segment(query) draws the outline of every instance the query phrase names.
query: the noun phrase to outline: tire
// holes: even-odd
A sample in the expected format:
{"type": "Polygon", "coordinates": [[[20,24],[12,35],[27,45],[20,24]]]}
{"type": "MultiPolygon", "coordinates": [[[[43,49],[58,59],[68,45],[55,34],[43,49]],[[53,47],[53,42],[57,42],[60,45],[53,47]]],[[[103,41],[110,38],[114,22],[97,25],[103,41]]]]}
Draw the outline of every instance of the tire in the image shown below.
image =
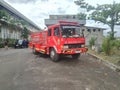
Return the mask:
{"type": "Polygon", "coordinates": [[[35,50],[34,46],[32,50],[33,54],[37,55],[39,53],[35,50]]]}
{"type": "Polygon", "coordinates": [[[72,57],[74,59],[79,59],[80,55],[81,54],[73,54],[72,57]]]}
{"type": "Polygon", "coordinates": [[[55,50],[52,48],[50,51],[50,56],[51,60],[55,62],[59,61],[59,54],[57,54],[55,50]]]}

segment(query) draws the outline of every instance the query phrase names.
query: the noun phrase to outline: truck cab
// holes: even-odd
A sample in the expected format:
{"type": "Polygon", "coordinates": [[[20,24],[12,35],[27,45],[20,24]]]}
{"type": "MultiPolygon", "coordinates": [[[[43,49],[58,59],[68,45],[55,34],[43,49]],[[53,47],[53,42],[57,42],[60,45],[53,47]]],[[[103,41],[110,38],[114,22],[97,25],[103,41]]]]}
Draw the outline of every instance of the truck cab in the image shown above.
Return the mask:
{"type": "Polygon", "coordinates": [[[85,40],[83,32],[80,29],[80,25],[78,23],[74,22],[66,22],[62,21],[60,22],[58,23],[60,24],[53,25],[48,27],[47,42],[48,43],[47,50],[47,54],[49,54],[51,59],[54,61],[58,61],[61,54],[62,55],[72,55],[72,57],[76,59],[79,58],[80,54],[86,52],[87,50],[87,48],[85,46],[85,40]]]}

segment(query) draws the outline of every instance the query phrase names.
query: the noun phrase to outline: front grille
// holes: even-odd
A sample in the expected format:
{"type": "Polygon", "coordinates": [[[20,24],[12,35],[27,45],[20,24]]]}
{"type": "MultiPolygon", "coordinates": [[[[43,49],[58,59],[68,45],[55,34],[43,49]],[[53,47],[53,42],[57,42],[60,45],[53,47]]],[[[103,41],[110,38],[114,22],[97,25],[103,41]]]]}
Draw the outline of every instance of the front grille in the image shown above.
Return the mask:
{"type": "Polygon", "coordinates": [[[66,44],[64,45],[69,47],[67,48],[81,48],[81,45],[83,44],[66,44]]]}

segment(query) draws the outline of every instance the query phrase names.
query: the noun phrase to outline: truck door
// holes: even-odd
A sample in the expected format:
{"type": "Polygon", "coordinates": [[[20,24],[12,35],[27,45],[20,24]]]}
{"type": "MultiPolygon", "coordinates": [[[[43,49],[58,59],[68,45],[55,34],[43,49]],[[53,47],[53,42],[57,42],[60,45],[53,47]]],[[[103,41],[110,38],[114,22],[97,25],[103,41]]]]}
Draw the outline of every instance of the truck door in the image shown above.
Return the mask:
{"type": "Polygon", "coordinates": [[[60,44],[60,31],[58,26],[56,27],[54,27],[53,32],[53,42],[55,47],[58,48],[60,44]]]}
{"type": "Polygon", "coordinates": [[[48,29],[48,39],[47,37],[48,41],[47,41],[49,45],[50,46],[56,45],[55,46],[58,44],[58,40],[60,36],[60,34],[59,27],[54,27],[50,29],[48,29]]]}
{"type": "Polygon", "coordinates": [[[47,37],[48,35],[47,39],[48,47],[51,47],[52,43],[51,45],[52,41],[52,37],[51,39],[52,35],[52,29],[48,29],[48,33],[47,37]]]}

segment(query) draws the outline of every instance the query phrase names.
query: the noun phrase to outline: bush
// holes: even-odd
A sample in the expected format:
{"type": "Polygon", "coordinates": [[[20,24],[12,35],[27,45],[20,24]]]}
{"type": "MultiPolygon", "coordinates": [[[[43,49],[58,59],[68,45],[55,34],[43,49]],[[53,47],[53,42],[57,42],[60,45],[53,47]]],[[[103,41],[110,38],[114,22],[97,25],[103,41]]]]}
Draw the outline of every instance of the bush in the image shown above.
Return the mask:
{"type": "Polygon", "coordinates": [[[4,44],[0,43],[0,48],[3,48],[4,46],[4,44]]]}
{"type": "Polygon", "coordinates": [[[103,40],[102,47],[102,51],[105,52],[106,55],[110,55],[112,48],[112,40],[109,39],[111,38],[106,38],[103,40]]]}
{"type": "Polygon", "coordinates": [[[95,37],[91,37],[91,40],[90,38],[89,43],[90,47],[91,47],[96,44],[95,43],[96,38],[95,37]]]}
{"type": "Polygon", "coordinates": [[[120,40],[115,40],[115,47],[118,49],[120,49],[120,40]]]}
{"type": "Polygon", "coordinates": [[[15,39],[8,39],[8,47],[13,47],[15,42],[15,39]]]}
{"type": "Polygon", "coordinates": [[[103,53],[104,51],[106,55],[109,55],[115,53],[115,51],[119,49],[120,47],[120,40],[114,39],[110,39],[112,38],[108,37],[104,39],[102,45],[102,47],[103,53]]]}
{"type": "Polygon", "coordinates": [[[15,43],[15,39],[10,39],[8,38],[4,40],[5,39],[0,38],[0,48],[3,48],[4,46],[4,42],[7,41],[8,43],[8,47],[13,47],[14,43],[15,43]]]}
{"type": "Polygon", "coordinates": [[[0,38],[0,48],[3,48],[4,46],[3,40],[4,39],[0,38]]]}

